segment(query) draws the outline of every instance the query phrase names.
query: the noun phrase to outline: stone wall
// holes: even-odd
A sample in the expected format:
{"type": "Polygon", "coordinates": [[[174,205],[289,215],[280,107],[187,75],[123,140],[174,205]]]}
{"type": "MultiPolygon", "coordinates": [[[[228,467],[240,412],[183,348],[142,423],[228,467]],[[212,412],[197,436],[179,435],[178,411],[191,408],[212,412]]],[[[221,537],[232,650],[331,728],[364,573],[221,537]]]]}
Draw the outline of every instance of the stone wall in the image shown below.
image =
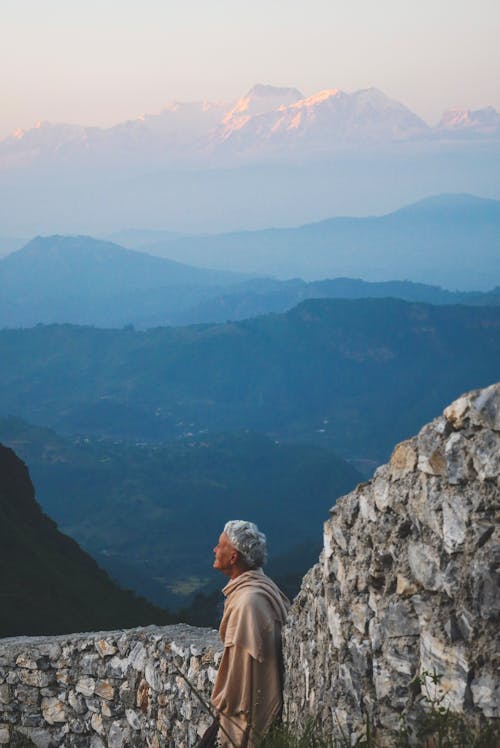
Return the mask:
{"type": "Polygon", "coordinates": [[[41,638],[16,638],[0,640],[0,745],[21,746],[33,744],[40,748],[59,746],[90,748],[160,747],[181,748],[194,745],[210,721],[208,714],[182,676],[186,676],[206,701],[209,697],[221,654],[219,635],[211,630],[178,625],[160,628],[152,627],[124,631],[41,638]]]}
{"type": "Polygon", "coordinates": [[[300,728],[307,714],[317,717],[325,732],[336,734],[342,729],[354,738],[363,732],[367,714],[377,727],[379,742],[384,746],[399,726],[399,716],[404,710],[411,720],[418,712],[422,687],[415,677],[426,671],[440,674],[444,705],[477,721],[500,716],[499,635],[500,591],[499,475],[500,471],[500,384],[461,397],[415,437],[396,446],[389,463],[377,469],[374,478],[337,502],[324,528],[324,548],[317,565],[306,575],[289,617],[285,635],[286,684],[285,691],[285,714],[290,723],[300,728]]]}

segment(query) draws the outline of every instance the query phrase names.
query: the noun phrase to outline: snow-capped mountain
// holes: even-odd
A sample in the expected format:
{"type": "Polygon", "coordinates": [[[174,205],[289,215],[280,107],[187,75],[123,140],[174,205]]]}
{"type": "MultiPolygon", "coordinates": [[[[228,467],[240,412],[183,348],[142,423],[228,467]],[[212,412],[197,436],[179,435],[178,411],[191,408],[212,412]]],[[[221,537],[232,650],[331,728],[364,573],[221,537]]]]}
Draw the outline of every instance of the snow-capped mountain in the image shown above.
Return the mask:
{"type": "Polygon", "coordinates": [[[172,159],[186,152],[195,155],[199,148],[205,148],[207,136],[221,121],[231,105],[231,102],[172,102],[157,114],[144,115],[109,128],[90,127],[44,122],[37,123],[34,128],[25,131],[20,129],[0,143],[0,167],[28,164],[37,160],[53,159],[65,162],[74,159],[118,159],[127,158],[135,160],[145,157],[154,160],[159,157],[172,159]]]}
{"type": "Polygon", "coordinates": [[[244,96],[239,99],[231,110],[229,110],[223,119],[223,123],[228,133],[242,126],[254,116],[268,113],[290,105],[304,99],[303,95],[297,88],[277,87],[269,85],[257,84],[244,96]]]}
{"type": "Polygon", "coordinates": [[[237,151],[258,151],[267,146],[277,149],[296,148],[334,150],[342,144],[356,142],[375,142],[406,139],[427,135],[430,131],[429,126],[402,104],[392,100],[376,89],[372,88],[349,94],[337,89],[328,89],[313,95],[246,118],[226,121],[224,129],[219,137],[227,146],[231,146],[237,151]]]}
{"type": "Polygon", "coordinates": [[[473,110],[454,108],[446,111],[443,116],[437,127],[438,131],[452,134],[463,135],[494,136],[500,135],[500,114],[491,106],[477,110],[473,110]]]}
{"type": "Polygon", "coordinates": [[[225,165],[279,154],[280,158],[301,159],[314,155],[327,155],[353,145],[363,144],[367,146],[420,139],[453,138],[463,134],[489,138],[500,136],[500,115],[491,107],[477,111],[453,110],[446,112],[437,128],[431,128],[407,107],[374,88],[349,93],[333,88],[306,97],[297,89],[259,84],[236,102],[173,102],[156,114],[148,114],[109,128],[89,127],[43,122],[28,131],[18,130],[0,143],[0,169],[42,163],[102,169],[112,166],[123,171],[187,165],[225,165]]]}

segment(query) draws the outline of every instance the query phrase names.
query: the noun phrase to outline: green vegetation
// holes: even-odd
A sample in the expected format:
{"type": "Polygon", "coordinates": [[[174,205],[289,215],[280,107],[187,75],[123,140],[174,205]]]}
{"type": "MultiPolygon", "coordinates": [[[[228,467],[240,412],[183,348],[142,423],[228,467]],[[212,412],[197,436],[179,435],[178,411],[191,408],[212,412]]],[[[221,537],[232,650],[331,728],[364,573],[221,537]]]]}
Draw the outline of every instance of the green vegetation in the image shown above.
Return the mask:
{"type": "MultiPolygon", "coordinates": [[[[445,705],[446,694],[440,684],[442,676],[434,672],[423,671],[415,680],[422,690],[416,706],[419,710],[411,720],[404,712],[401,716],[401,724],[398,736],[394,738],[390,748],[500,748],[500,720],[493,720],[479,724],[468,718],[453,712],[445,705]]],[[[301,734],[297,735],[285,725],[278,725],[262,742],[262,748],[377,748],[378,744],[376,727],[368,719],[364,733],[353,742],[345,729],[338,723],[338,737],[326,738],[315,720],[308,720],[301,734]]]]}
{"type": "Polygon", "coordinates": [[[67,633],[78,631],[123,628],[154,623],[163,624],[172,622],[173,618],[166,611],[156,608],[132,593],[120,590],[86,553],[82,551],[74,541],[59,532],[54,522],[44,515],[35,500],[33,488],[26,468],[13,452],[0,445],[0,636],[67,633]]]}
{"type": "MultiPolygon", "coordinates": [[[[418,733],[413,739],[404,727],[401,733],[390,745],[386,743],[387,748],[500,748],[500,726],[495,723],[476,728],[468,726],[458,715],[448,716],[447,726],[443,717],[443,722],[435,725],[436,730],[429,730],[426,726],[426,717],[417,727],[418,733]]],[[[313,723],[309,723],[300,735],[283,726],[276,729],[262,741],[261,748],[377,748],[378,744],[374,733],[368,726],[364,735],[353,743],[347,735],[336,738],[326,738],[322,736],[321,732],[313,723]]]]}
{"type": "Polygon", "coordinates": [[[166,442],[183,436],[203,439],[203,434],[248,429],[266,434],[274,439],[313,442],[333,449],[343,457],[359,460],[368,474],[387,457],[394,444],[414,433],[460,393],[496,381],[500,367],[500,307],[435,307],[387,299],[341,300],[325,299],[306,301],[288,313],[228,324],[156,329],[143,332],[72,327],[67,325],[0,331],[0,415],[16,415],[67,434],[87,434],[114,439],[166,442]]]}

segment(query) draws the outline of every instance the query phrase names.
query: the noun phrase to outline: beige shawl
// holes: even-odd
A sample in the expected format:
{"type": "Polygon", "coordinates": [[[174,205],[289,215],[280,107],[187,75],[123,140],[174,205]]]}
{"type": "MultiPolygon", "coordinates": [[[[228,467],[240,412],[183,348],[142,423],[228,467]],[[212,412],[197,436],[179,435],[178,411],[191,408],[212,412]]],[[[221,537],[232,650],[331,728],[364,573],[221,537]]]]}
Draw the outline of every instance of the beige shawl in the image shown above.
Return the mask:
{"type": "Polygon", "coordinates": [[[282,674],[281,629],[285,621],[289,602],[272,580],[259,569],[245,572],[229,582],[223,590],[226,597],[224,612],[220,628],[224,651],[214,687],[211,702],[221,716],[220,745],[250,748],[265,734],[273,722],[280,714],[282,706],[282,674]]]}

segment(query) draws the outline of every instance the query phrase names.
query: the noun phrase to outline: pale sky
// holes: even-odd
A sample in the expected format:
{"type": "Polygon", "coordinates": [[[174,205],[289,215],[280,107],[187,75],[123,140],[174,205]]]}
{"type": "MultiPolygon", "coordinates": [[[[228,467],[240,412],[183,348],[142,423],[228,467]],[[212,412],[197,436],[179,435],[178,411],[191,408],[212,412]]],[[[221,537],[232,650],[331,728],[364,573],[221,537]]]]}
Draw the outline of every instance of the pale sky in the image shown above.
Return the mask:
{"type": "Polygon", "coordinates": [[[348,92],[373,86],[405,104],[431,124],[436,124],[444,110],[455,106],[474,109],[492,105],[500,112],[500,0],[298,0],[0,0],[0,139],[19,127],[27,129],[40,120],[105,126],[160,110],[169,100],[233,100],[244,94],[255,83],[298,87],[306,96],[325,88],[340,88],[348,92]]]}

